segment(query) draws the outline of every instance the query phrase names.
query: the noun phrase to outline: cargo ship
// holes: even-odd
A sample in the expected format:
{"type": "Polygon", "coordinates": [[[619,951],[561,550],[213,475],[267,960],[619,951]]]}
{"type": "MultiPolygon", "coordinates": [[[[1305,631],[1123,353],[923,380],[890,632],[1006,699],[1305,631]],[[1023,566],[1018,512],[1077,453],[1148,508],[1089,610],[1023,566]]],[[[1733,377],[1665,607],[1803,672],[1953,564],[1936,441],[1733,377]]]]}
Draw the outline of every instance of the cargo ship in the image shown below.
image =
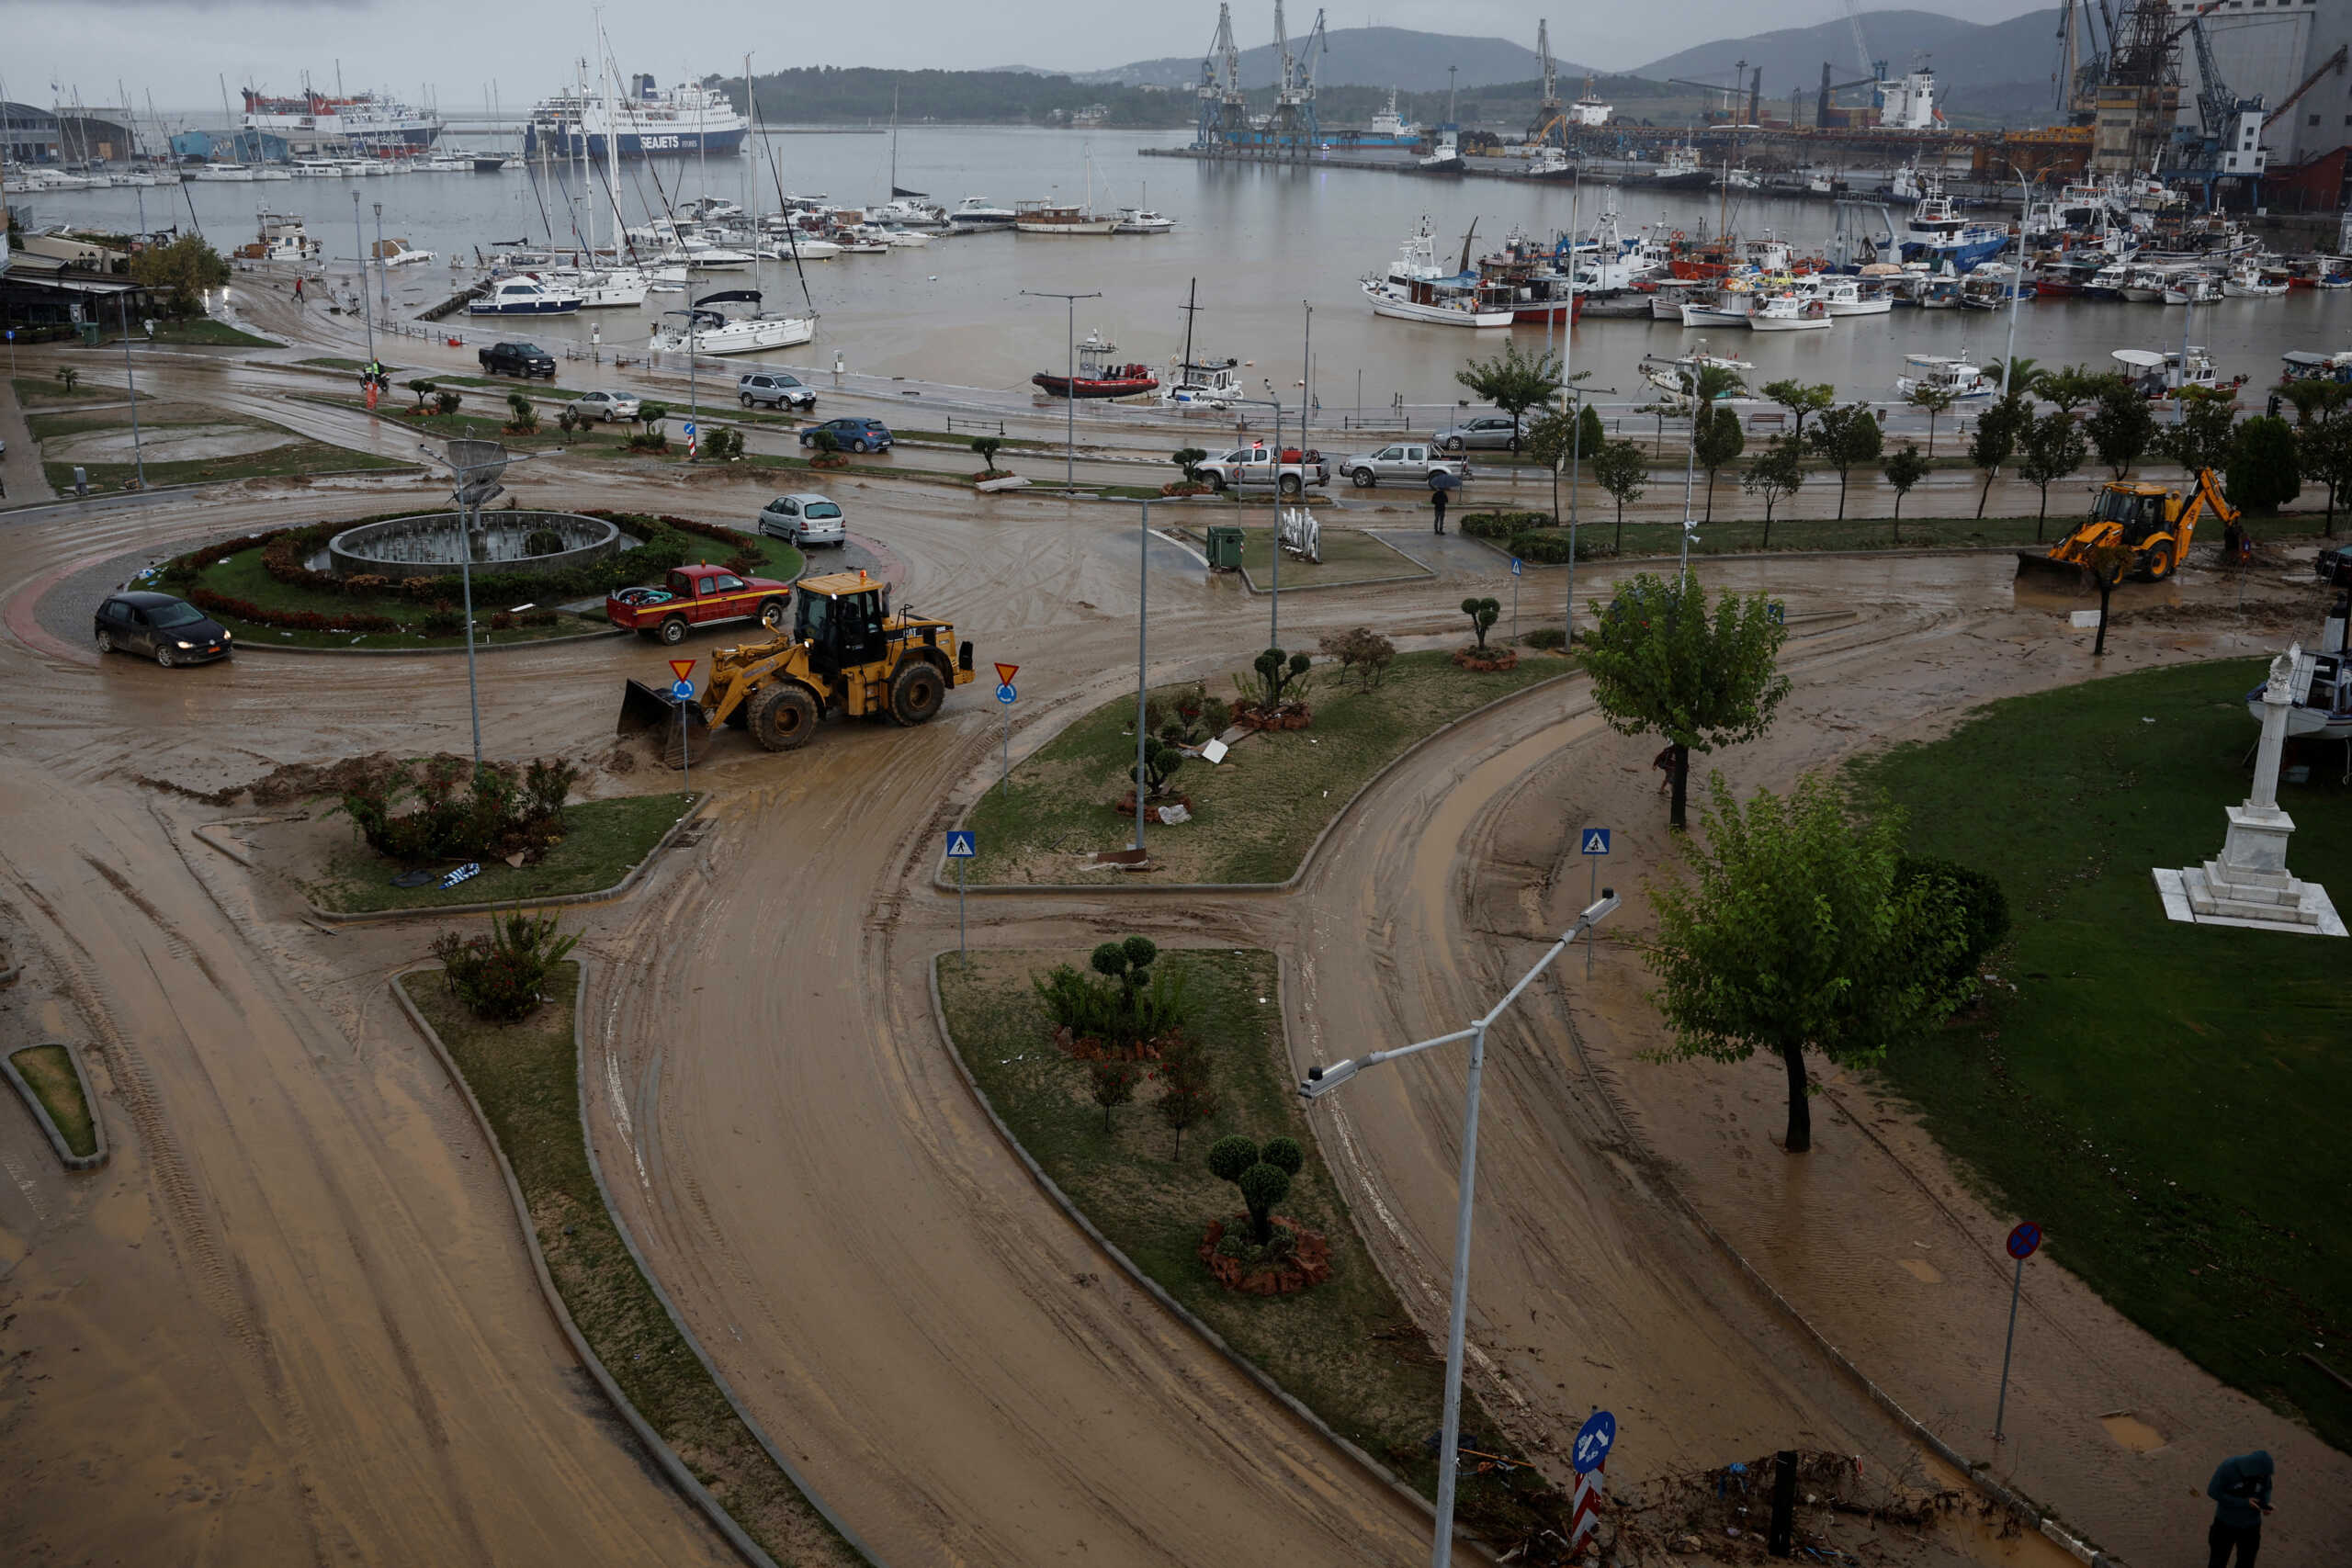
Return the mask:
{"type": "Polygon", "coordinates": [[[350,96],[332,96],[311,90],[295,96],[274,97],[247,87],[243,90],[244,130],[283,141],[290,157],[356,153],[380,158],[406,157],[427,151],[441,133],[446,122],[411,106],[368,91],[350,96]]]}
{"type": "Polygon", "coordinates": [[[536,156],[543,147],[559,155],[602,157],[616,141],[620,158],[678,154],[733,154],[739,152],[750,128],[749,118],[734,108],[724,92],[690,83],[662,90],[650,73],[631,75],[627,94],[609,98],[596,93],[571,90],[540,101],[532,111],[524,146],[526,156],[536,156]]]}

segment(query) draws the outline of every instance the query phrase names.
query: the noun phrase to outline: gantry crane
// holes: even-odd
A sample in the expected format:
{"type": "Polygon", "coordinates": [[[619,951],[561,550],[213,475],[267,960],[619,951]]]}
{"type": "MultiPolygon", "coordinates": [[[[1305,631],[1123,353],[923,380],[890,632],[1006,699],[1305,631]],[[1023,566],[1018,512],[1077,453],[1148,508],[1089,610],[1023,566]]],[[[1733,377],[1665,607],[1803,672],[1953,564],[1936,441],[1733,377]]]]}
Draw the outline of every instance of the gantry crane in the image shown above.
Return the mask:
{"type": "Polygon", "coordinates": [[[1536,49],[1541,67],[1542,93],[1538,109],[1527,135],[1530,144],[1554,140],[1566,146],[1567,118],[1557,90],[1556,63],[1548,41],[1548,19],[1540,19],[1536,49]]]}
{"type": "Polygon", "coordinates": [[[1201,81],[1195,92],[1199,100],[1196,144],[1206,147],[1222,141],[1245,137],[1249,128],[1245,101],[1239,86],[1239,51],[1232,29],[1229,3],[1220,3],[1218,24],[1207,54],[1204,57],[1201,81]]]}
{"type": "Polygon", "coordinates": [[[1327,48],[1324,13],[1318,9],[1314,25],[1295,55],[1288,40],[1282,0],[1275,0],[1275,40],[1278,58],[1278,75],[1274,106],[1266,124],[1269,142],[1313,145],[1319,141],[1319,129],[1315,109],[1316,71],[1319,52],[1327,48]]]}

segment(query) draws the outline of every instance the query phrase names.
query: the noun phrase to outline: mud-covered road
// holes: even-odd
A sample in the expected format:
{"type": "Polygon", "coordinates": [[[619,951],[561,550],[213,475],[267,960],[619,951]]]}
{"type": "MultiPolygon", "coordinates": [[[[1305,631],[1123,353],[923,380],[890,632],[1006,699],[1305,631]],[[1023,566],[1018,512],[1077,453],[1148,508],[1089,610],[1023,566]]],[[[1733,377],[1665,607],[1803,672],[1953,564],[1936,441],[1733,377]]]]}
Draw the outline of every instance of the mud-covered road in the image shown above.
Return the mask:
{"type": "MultiPolygon", "coordinates": [[[[327,931],[304,920],[295,888],[218,853],[189,830],[220,812],[136,778],[208,792],[293,761],[466,749],[463,660],[243,653],[234,663],[175,672],[95,654],[74,630],[96,572],[191,541],[431,498],[424,484],[370,479],[0,516],[0,878],[18,983],[0,998],[9,1042],[64,1035],[91,1046],[116,1157],[95,1178],[62,1177],[12,1112],[0,1129],[0,1534],[48,1561],[699,1562],[723,1550],[633,1450],[571,1362],[537,1298],[488,1152],[386,994],[387,976],[425,953],[430,922],[327,931]]],[[[594,1136],[646,1256],[754,1416],[888,1562],[1224,1564],[1234,1557],[1401,1564],[1426,1557],[1426,1519],[1294,1421],[1134,1288],[1043,1200],[962,1087],[933,1023],[925,975],[956,919],[931,883],[942,830],[992,767],[999,714],[974,685],[924,729],[829,728],[808,751],[771,758],[728,731],[695,781],[715,791],[710,828],[623,902],[571,915],[597,964],[585,1022],[594,1136]]],[[[1772,1086],[1730,1069],[1648,1066],[1634,899],[1587,985],[1578,955],[1498,1032],[1490,1062],[1472,1303],[1473,1374],[1521,1439],[1553,1453],[1595,1404],[1619,1412],[1628,1479],[1802,1444],[1917,1474],[1917,1449],[1814,1345],[1741,1280],[1674,1196],[1678,1190],[1896,1397],[1971,1453],[1996,1276],[1965,1252],[1977,1213],[1893,1111],[1868,1108],[1889,1147],[1829,1137],[1800,1173],[1736,1116],[1772,1086]],[[1940,1249],[1939,1294],[1913,1298],[1890,1260],[1923,1239],[1940,1249]],[[1796,1247],[1788,1226],[1818,1205],[1836,1214],[1849,1255],[1796,1247]]],[[[972,941],[1009,948],[1139,929],[1171,942],[1249,940],[1279,952],[1298,1065],[1455,1026],[1573,916],[1586,886],[1567,833],[1589,819],[1621,827],[1612,878],[1629,893],[1668,853],[1643,745],[1613,737],[1575,682],[1492,711],[1393,772],[1343,819],[1293,896],[976,897],[972,941]]],[[[2055,1271],[2041,1310],[2054,1349],[2021,1363],[2004,1471],[2129,1562],[2154,1564],[2202,1531],[2201,1465],[2263,1442],[2297,1481],[2269,1534],[2281,1563],[2352,1537],[2352,1466],[2143,1337],[2055,1271]],[[2107,1438],[2099,1415],[2158,1410],[2166,1445],[2137,1453],[2107,1438]]],[[[1972,701],[2090,674],[2082,642],[2050,608],[2014,606],[2003,557],[1711,562],[1710,581],[1770,588],[1789,603],[1795,694],[1770,739],[1724,759],[1737,783],[1763,784],[1946,721],[1972,701]]],[[[861,477],[836,491],[896,566],[900,603],[952,618],[988,660],[1023,665],[1016,756],[1133,680],[1137,537],[1131,513],[1029,496],[977,505],[937,490],[861,477]]],[[[1408,1307],[1435,1328],[1450,1248],[1462,1063],[1440,1054],[1363,1080],[1314,1113],[1328,1153],[1408,1307]]],[[[484,743],[499,756],[606,759],[620,680],[660,671],[660,651],[628,638],[497,652],[481,660],[484,743]]],[[[1268,606],[1158,542],[1150,546],[1153,679],[1214,674],[1262,640],[1268,606]]],[[[1506,586],[1482,561],[1449,558],[1438,581],[1285,596],[1283,641],[1367,621],[1405,640],[1452,637],[1463,592],[1506,586]]],[[[598,479],[555,464],[511,481],[526,502],[747,515],[763,493],[739,481],[598,479]]],[[[2207,630],[2124,638],[2109,669],[2259,648],[2263,635],[2220,618],[2207,630]]],[[[646,788],[642,773],[592,775],[600,793],[646,788]]]]}

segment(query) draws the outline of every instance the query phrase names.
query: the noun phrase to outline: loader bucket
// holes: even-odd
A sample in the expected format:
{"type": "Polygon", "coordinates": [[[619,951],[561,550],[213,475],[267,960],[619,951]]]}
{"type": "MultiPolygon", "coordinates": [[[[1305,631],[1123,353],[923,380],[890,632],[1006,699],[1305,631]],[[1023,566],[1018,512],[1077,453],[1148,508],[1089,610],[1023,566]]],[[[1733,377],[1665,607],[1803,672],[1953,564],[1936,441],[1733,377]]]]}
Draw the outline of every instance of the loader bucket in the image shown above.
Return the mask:
{"type": "Polygon", "coordinates": [[[676,718],[673,700],[666,694],[634,679],[627,681],[616,733],[621,735],[638,733],[665,724],[675,726],[676,718]]]}
{"type": "Polygon", "coordinates": [[[2079,583],[2082,574],[2081,567],[2075,561],[2054,557],[2044,551],[2018,550],[2016,576],[2018,580],[2038,579],[2054,586],[2062,583],[2071,585],[2079,583]]]}

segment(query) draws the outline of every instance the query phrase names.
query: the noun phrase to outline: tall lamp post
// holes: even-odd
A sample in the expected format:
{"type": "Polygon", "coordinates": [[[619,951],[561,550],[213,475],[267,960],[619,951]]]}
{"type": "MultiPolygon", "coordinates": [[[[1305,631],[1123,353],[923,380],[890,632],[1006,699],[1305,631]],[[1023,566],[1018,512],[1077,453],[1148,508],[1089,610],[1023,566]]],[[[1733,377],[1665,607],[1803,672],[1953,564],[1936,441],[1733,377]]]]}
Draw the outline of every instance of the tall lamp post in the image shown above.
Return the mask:
{"type": "Polygon", "coordinates": [[[379,304],[387,315],[388,329],[390,324],[389,285],[389,269],[385,263],[382,236],[382,202],[372,203],[376,227],[376,247],[375,251],[379,304]]]}
{"type": "Polygon", "coordinates": [[[1074,308],[1076,299],[1081,298],[1102,298],[1101,291],[1083,293],[1061,293],[1024,289],[1020,292],[1026,297],[1058,298],[1065,299],[1068,312],[1067,332],[1068,367],[1066,372],[1065,396],[1066,411],[1066,491],[1074,491],[1074,432],[1075,395],[1074,308]]]}
{"type": "Polygon", "coordinates": [[[696,375],[696,365],[695,308],[683,310],[669,310],[662,312],[664,317],[685,316],[684,339],[689,376],[689,409],[688,428],[689,462],[695,459],[699,443],[698,391],[696,375]]]}
{"type": "Polygon", "coordinates": [[[361,197],[356,189],[353,193],[355,231],[355,243],[358,252],[361,274],[359,289],[363,304],[363,316],[367,328],[368,359],[372,366],[376,358],[373,337],[372,318],[372,303],[368,299],[368,260],[360,210],[361,197]]]}
{"type": "Polygon", "coordinates": [[[1593,928],[1620,906],[1613,889],[1602,889],[1599,899],[1582,911],[1571,928],[1486,1012],[1465,1028],[1417,1043],[1312,1069],[1297,1089],[1302,1099],[1313,1102],[1367,1068],[1463,1040],[1470,1041],[1453,1268],[1434,1534],[1430,1559],[1433,1568],[1450,1568],[1459,1445],[1461,1389],[1465,1337],[1467,1278],[1473,1220],[1481,1083],[1487,1034],[1494,1021],[1579,937],[1589,938],[1593,928]]]}
{"type": "Polygon", "coordinates": [[[2002,396],[2006,399],[2009,391],[2014,359],[2015,339],[2018,301],[2022,294],[2025,260],[2025,223],[2030,211],[2030,199],[2027,175],[2012,162],[2005,160],[2011,171],[2018,175],[2020,188],[2020,211],[2017,243],[2009,286],[2010,292],[2007,347],[2004,359],[2001,384],[2002,396]]]}
{"type": "Polygon", "coordinates": [[[1139,857],[1145,847],[1146,754],[1148,746],[1146,664],[1148,570],[1148,553],[1150,532],[1148,525],[1149,502],[1142,500],[1138,541],[1138,569],[1139,576],[1136,744],[1135,777],[1135,838],[1133,847],[1139,857]]]}
{"type": "MultiPolygon", "coordinates": [[[[1274,417],[1274,442],[1270,464],[1274,510],[1270,592],[1270,623],[1269,648],[1279,647],[1279,566],[1281,555],[1282,442],[1281,435],[1283,405],[1269,378],[1261,378],[1270,396],[1265,399],[1228,398],[1224,400],[1232,404],[1272,409],[1274,417]]],[[[1300,491],[1302,505],[1306,505],[1303,450],[1300,491]]],[[[1305,416],[1302,409],[1302,428],[1305,416]]]]}
{"type": "Polygon", "coordinates": [[[127,314],[127,295],[130,291],[127,288],[118,293],[119,315],[125,354],[127,388],[129,395],[138,488],[144,491],[143,454],[138,421],[137,398],[127,314]]]}
{"type": "Polygon", "coordinates": [[[499,479],[512,463],[560,455],[561,448],[519,457],[510,456],[500,442],[452,438],[443,453],[421,445],[419,450],[451,475],[459,526],[458,550],[461,570],[473,760],[478,770],[482,760],[470,579],[470,562],[482,504],[503,491],[499,479]]]}

